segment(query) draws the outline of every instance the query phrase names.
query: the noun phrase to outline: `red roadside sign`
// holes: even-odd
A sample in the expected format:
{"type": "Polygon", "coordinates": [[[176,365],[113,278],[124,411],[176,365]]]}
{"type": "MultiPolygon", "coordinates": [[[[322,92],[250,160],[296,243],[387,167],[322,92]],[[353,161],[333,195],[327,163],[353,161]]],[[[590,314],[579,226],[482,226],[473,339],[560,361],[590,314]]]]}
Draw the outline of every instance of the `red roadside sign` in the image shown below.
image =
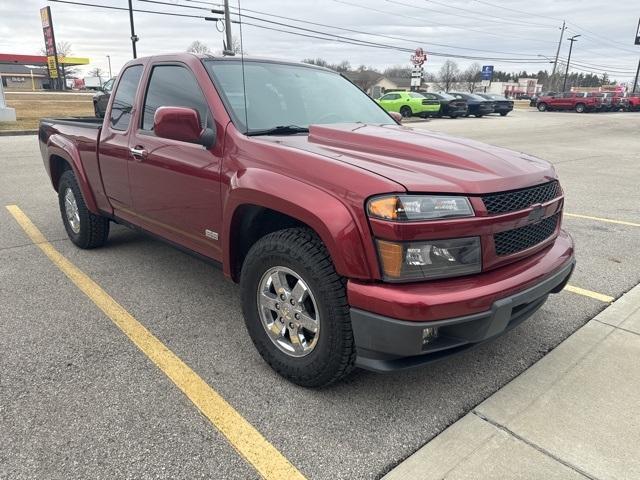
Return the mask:
{"type": "Polygon", "coordinates": [[[411,57],[411,61],[414,65],[419,66],[423,65],[427,60],[427,56],[425,52],[424,52],[422,48],[418,47],[415,51],[415,52],[411,57]]]}

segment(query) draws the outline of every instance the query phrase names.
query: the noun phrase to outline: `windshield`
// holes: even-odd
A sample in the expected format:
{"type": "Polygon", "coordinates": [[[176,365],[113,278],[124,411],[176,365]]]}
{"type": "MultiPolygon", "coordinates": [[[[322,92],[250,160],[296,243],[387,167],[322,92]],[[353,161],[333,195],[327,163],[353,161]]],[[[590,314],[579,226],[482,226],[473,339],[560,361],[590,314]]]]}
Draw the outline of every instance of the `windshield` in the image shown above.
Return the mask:
{"type": "Polygon", "coordinates": [[[413,98],[424,98],[424,96],[422,94],[414,92],[408,92],[408,95],[413,98]]]}
{"type": "Polygon", "coordinates": [[[478,101],[486,101],[487,99],[475,94],[467,94],[467,98],[472,99],[478,101]]]}
{"type": "Polygon", "coordinates": [[[243,89],[241,61],[223,60],[225,61],[208,60],[204,62],[216,85],[220,89],[225,103],[237,127],[248,134],[270,130],[282,126],[293,126],[307,128],[313,124],[349,123],[356,122],[391,125],[395,124],[388,114],[361,90],[338,74],[310,67],[258,61],[244,61],[245,80],[243,89]],[[246,88],[246,112],[244,93],[246,88]]]}
{"type": "Polygon", "coordinates": [[[439,95],[442,99],[449,100],[454,100],[457,98],[453,96],[446,93],[439,93],[436,95],[439,95]]]}

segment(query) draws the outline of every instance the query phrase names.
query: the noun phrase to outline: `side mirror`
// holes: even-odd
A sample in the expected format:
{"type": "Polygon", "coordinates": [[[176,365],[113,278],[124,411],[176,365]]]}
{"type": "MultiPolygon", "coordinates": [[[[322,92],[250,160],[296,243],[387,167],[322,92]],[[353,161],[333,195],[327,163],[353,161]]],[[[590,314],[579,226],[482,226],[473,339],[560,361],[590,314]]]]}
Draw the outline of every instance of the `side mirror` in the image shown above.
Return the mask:
{"type": "Polygon", "coordinates": [[[390,116],[399,124],[402,122],[402,116],[400,113],[396,112],[389,112],[390,116]]]}
{"type": "Polygon", "coordinates": [[[202,129],[199,114],[195,109],[183,107],[164,106],[158,108],[154,115],[154,132],[159,137],[191,143],[201,144],[207,148],[211,147],[215,142],[215,130],[208,128],[202,129]]]}

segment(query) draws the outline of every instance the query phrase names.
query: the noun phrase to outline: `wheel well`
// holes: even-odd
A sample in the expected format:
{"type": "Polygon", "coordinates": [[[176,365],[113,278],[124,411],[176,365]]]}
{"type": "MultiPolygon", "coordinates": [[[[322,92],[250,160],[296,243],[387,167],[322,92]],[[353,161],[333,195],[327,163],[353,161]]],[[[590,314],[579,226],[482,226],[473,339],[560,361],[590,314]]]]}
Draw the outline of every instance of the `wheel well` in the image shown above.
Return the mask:
{"type": "Polygon", "coordinates": [[[60,178],[65,171],[72,169],[69,163],[63,158],[54,154],[50,159],[50,172],[53,185],[56,191],[57,191],[60,178]]]}
{"type": "Polygon", "coordinates": [[[241,269],[247,254],[252,246],[261,238],[270,233],[287,228],[296,227],[311,228],[299,220],[277,211],[254,205],[242,205],[235,210],[231,226],[229,244],[231,249],[230,256],[231,265],[230,271],[233,280],[237,282],[240,278],[241,269]]]}

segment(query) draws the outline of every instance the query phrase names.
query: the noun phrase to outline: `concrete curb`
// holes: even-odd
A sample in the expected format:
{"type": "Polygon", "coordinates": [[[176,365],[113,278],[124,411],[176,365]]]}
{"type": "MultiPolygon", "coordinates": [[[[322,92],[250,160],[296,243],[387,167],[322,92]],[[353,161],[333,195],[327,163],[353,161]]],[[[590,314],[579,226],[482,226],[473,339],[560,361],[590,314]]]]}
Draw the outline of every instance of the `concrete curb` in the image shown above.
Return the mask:
{"type": "MultiPolygon", "coordinates": [[[[571,438],[590,438],[580,436],[583,423],[571,420],[572,415],[585,415],[584,411],[594,407],[591,402],[607,403],[609,398],[623,395],[615,389],[593,388],[598,381],[602,382],[602,376],[593,371],[594,379],[588,376],[583,382],[577,382],[587,391],[597,390],[596,397],[585,395],[576,387],[572,390],[559,388],[572,376],[578,376],[579,372],[598,355],[602,357],[607,342],[619,341],[622,335],[636,339],[640,332],[640,285],[637,285],[566,339],[548,354],[441,433],[386,475],[382,480],[441,480],[447,478],[533,478],[584,479],[603,478],[617,477],[609,469],[626,469],[626,462],[631,463],[629,470],[640,470],[640,462],[629,461],[621,450],[618,459],[612,460],[610,456],[601,458],[592,451],[590,458],[588,440],[576,450],[575,445],[565,448],[571,438]],[[548,425],[558,421],[552,397],[557,402],[559,393],[576,411],[562,411],[560,417],[565,426],[556,430],[548,425]],[[551,427],[554,440],[546,443],[541,440],[551,427]]],[[[638,420],[638,415],[630,416],[629,411],[612,409],[608,414],[608,426],[627,423],[630,430],[625,433],[616,431],[610,433],[621,437],[630,436],[629,442],[640,435],[640,429],[631,428],[638,420]]],[[[630,361],[615,350],[614,354],[607,353],[597,364],[630,361]]],[[[626,388],[640,388],[640,381],[634,386],[626,388]]],[[[603,438],[598,447],[608,442],[603,438]]]]}
{"type": "Polygon", "coordinates": [[[38,130],[0,130],[0,136],[19,136],[32,135],[36,135],[38,134],[38,130]]]}

